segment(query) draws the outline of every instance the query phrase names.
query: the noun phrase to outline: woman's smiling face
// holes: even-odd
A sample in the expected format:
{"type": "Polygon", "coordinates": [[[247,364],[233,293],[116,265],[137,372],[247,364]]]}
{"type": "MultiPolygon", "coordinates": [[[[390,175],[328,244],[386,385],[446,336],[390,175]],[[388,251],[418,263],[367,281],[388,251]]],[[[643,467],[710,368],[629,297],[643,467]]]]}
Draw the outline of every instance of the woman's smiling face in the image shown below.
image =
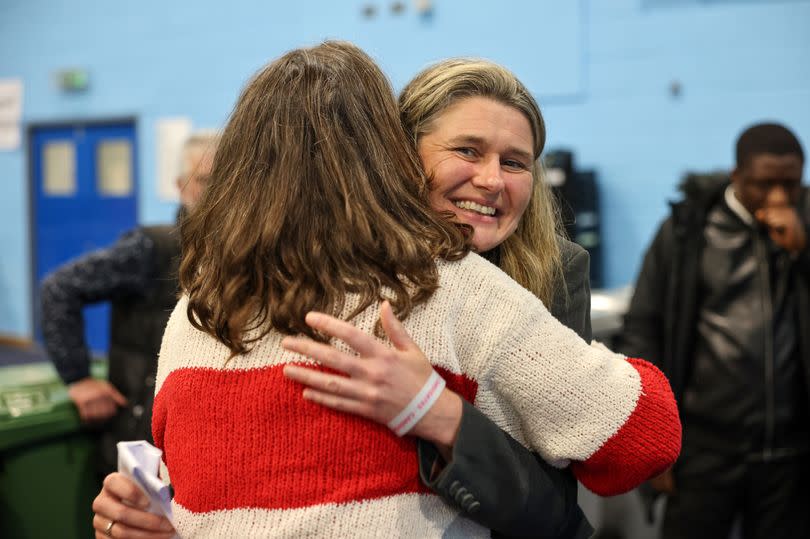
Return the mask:
{"type": "Polygon", "coordinates": [[[473,243],[478,252],[488,251],[500,244],[514,232],[529,203],[533,186],[534,144],[530,123],[520,111],[489,98],[476,96],[462,99],[449,107],[431,123],[432,130],[420,138],[418,145],[418,152],[428,174],[432,179],[430,201],[434,209],[453,212],[459,222],[469,224],[474,228],[473,243]]]}

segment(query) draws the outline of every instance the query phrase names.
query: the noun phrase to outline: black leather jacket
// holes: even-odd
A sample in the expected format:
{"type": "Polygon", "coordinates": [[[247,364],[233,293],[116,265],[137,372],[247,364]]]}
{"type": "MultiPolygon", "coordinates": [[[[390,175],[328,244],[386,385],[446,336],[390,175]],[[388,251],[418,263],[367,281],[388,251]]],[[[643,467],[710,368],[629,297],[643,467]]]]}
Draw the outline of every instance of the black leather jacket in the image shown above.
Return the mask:
{"type": "MultiPolygon", "coordinates": [[[[766,310],[774,306],[773,298],[762,297],[761,308],[752,310],[766,330],[760,338],[771,337],[764,347],[771,350],[757,367],[742,371],[735,365],[721,365],[723,360],[737,353],[729,349],[720,358],[710,341],[730,340],[721,328],[726,327],[733,340],[745,329],[721,318],[729,313],[722,294],[715,295],[711,306],[706,295],[713,279],[730,277],[731,272],[718,253],[707,250],[707,231],[729,225],[722,222],[709,223],[709,214],[721,206],[727,181],[718,177],[707,179],[702,186],[686,185],[688,197],[672,206],[672,216],[663,223],[645,257],[620,341],[620,350],[629,356],[642,357],[655,363],[668,375],[684,419],[684,443],[692,441],[717,450],[758,452],[768,458],[767,452],[794,443],[793,433],[780,432],[774,425],[782,421],[783,430],[798,418],[807,418],[810,407],[807,392],[810,382],[810,248],[794,260],[787,295],[794,303],[792,320],[785,324],[769,324],[772,317],[766,310]],[[737,397],[722,400],[721,406],[711,402],[719,393],[693,391],[698,383],[704,388],[736,383],[737,397]],[[774,338],[780,327],[789,327],[795,340],[792,354],[785,348],[790,338],[774,338]],[[768,379],[767,372],[778,372],[781,365],[783,375],[793,368],[793,376],[768,379]],[[712,430],[720,423],[732,424],[733,434],[712,430]],[[721,320],[716,328],[706,328],[707,313],[721,320]],[[709,425],[690,420],[690,413],[710,418],[709,425]],[[792,416],[780,418],[780,410],[791,410],[792,416]],[[727,372],[734,372],[738,380],[729,382],[727,372]],[[777,362],[780,352],[791,357],[777,362]],[[746,386],[754,390],[738,391],[746,386]]],[[[759,265],[767,255],[763,249],[742,250],[740,264],[759,265]]],[[[806,227],[810,220],[810,193],[804,188],[798,208],[806,227]]],[[[764,294],[768,286],[761,286],[751,294],[764,294]]],[[[741,234],[739,230],[726,231],[732,236],[741,234]]],[[[754,244],[761,245],[761,238],[755,238],[754,244]]],[[[750,340],[741,347],[753,346],[750,340]]],[[[807,433],[806,420],[802,430],[807,433]]]]}

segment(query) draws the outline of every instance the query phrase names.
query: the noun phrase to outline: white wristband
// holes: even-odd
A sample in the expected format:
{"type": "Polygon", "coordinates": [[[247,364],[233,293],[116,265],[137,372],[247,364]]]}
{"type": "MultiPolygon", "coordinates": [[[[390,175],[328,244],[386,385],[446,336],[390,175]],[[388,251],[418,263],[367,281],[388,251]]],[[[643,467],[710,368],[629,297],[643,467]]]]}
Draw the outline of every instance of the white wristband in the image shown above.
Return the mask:
{"type": "Polygon", "coordinates": [[[408,433],[422,418],[437,401],[446,384],[444,380],[434,369],[430,376],[420,390],[399,414],[386,424],[394,433],[401,437],[408,433]]]}

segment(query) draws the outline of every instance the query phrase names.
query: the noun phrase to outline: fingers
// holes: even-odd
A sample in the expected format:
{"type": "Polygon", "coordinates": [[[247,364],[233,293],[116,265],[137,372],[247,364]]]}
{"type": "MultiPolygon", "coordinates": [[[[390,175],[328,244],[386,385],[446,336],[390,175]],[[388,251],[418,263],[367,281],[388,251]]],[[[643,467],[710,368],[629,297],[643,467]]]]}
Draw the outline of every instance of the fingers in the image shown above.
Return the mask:
{"type": "Polygon", "coordinates": [[[776,211],[771,209],[761,209],[756,212],[755,217],[762,223],[773,230],[784,232],[787,227],[785,216],[781,209],[776,211]]]}
{"type": "Polygon", "coordinates": [[[770,237],[776,244],[785,249],[792,252],[797,252],[805,249],[807,242],[804,226],[794,207],[770,207],[758,210],[755,214],[757,220],[767,226],[770,237]]]}
{"type": "Polygon", "coordinates": [[[375,410],[367,403],[361,401],[345,398],[341,396],[309,388],[304,390],[303,394],[303,398],[309,401],[326,407],[336,411],[347,413],[375,420],[375,410]]]}
{"type": "Polygon", "coordinates": [[[92,508],[96,514],[93,520],[94,529],[103,535],[110,521],[115,521],[112,532],[114,537],[171,537],[174,531],[169,521],[164,517],[147,512],[148,498],[135,486],[133,482],[121,474],[116,473],[108,475],[105,480],[102,490],[93,502],[92,508]]]}
{"type": "Polygon", "coordinates": [[[399,350],[406,350],[415,346],[405,327],[395,315],[391,306],[387,300],[382,303],[381,310],[381,320],[384,331],[395,347],[399,350]]]}
{"type": "Polygon", "coordinates": [[[432,372],[431,364],[411,338],[403,324],[396,318],[389,303],[383,302],[380,315],[382,324],[394,347],[389,346],[375,337],[365,333],[351,324],[321,313],[309,313],[306,320],[309,326],[327,335],[343,340],[360,355],[340,351],[332,346],[301,337],[285,337],[281,343],[285,349],[314,359],[322,365],[340,373],[325,372],[299,365],[286,365],[283,370],[285,377],[304,385],[303,397],[307,400],[337,411],[360,416],[384,424],[402,410],[418,392],[432,372]]]}
{"type": "Polygon", "coordinates": [[[800,223],[798,216],[794,208],[788,207],[777,207],[773,208],[763,208],[756,211],[755,215],[756,219],[770,227],[783,229],[790,228],[800,223]]]}
{"type": "Polygon", "coordinates": [[[304,399],[340,412],[348,413],[373,419],[377,400],[373,388],[369,388],[366,384],[342,376],[320,372],[312,369],[295,365],[286,365],[283,370],[286,377],[308,387],[302,392],[304,399]]]}
{"type": "Polygon", "coordinates": [[[86,422],[96,422],[103,421],[113,416],[117,411],[116,403],[109,398],[104,398],[99,398],[84,402],[77,405],[81,419],[86,422]]]}
{"type": "Polygon", "coordinates": [[[675,491],[674,476],[671,468],[661,474],[650,479],[649,483],[656,491],[668,494],[673,494],[675,491]]]}
{"type": "MultiPolygon", "coordinates": [[[[330,336],[344,341],[361,356],[368,357],[383,354],[387,349],[383,344],[371,335],[367,334],[350,323],[336,318],[326,314],[313,311],[307,314],[306,321],[309,326],[330,336]]],[[[387,300],[382,303],[381,310],[381,321],[384,329],[389,338],[397,349],[406,350],[413,346],[413,342],[403,325],[394,314],[389,302],[387,300]]]]}
{"type": "MultiPolygon", "coordinates": [[[[106,535],[106,529],[111,519],[96,514],[93,519],[93,527],[95,531],[95,537],[98,539],[106,539],[109,537],[124,539],[168,539],[174,537],[174,532],[173,527],[170,531],[160,530],[143,529],[131,526],[122,521],[116,520],[110,532],[110,536],[106,535]]],[[[168,520],[163,517],[162,518],[168,523],[168,520]]],[[[158,515],[151,515],[156,517],[158,515]]]]}
{"type": "Polygon", "coordinates": [[[357,357],[346,354],[327,344],[317,342],[307,338],[299,337],[285,337],[282,341],[282,346],[288,350],[314,359],[322,365],[341,372],[354,376],[360,373],[362,366],[357,357]]]}
{"type": "Polygon", "coordinates": [[[133,507],[145,509],[149,507],[150,501],[148,497],[135,483],[132,479],[118,472],[114,472],[107,475],[103,482],[102,492],[107,493],[119,500],[133,507]]]}
{"type": "Polygon", "coordinates": [[[372,336],[365,333],[361,330],[350,323],[336,318],[326,314],[312,311],[306,315],[306,322],[310,327],[328,335],[342,340],[347,344],[361,356],[371,356],[379,353],[385,350],[385,346],[372,336]]]}
{"type": "Polygon", "coordinates": [[[103,421],[113,416],[117,411],[118,406],[126,405],[127,400],[116,388],[106,381],[88,377],[73,383],[69,387],[68,392],[69,396],[76,406],[83,421],[90,422],[103,421]]]}
{"type": "Polygon", "coordinates": [[[122,407],[127,405],[128,401],[125,396],[116,389],[112,384],[108,384],[108,393],[112,399],[117,405],[122,407]]]}
{"type": "Polygon", "coordinates": [[[77,410],[82,421],[83,422],[91,422],[95,420],[95,414],[91,402],[85,402],[83,403],[76,403],[77,410]]]}
{"type": "Polygon", "coordinates": [[[283,370],[285,376],[290,379],[300,383],[319,392],[351,400],[364,399],[368,398],[371,392],[366,384],[343,376],[326,373],[300,366],[294,365],[286,365],[283,370]]]}

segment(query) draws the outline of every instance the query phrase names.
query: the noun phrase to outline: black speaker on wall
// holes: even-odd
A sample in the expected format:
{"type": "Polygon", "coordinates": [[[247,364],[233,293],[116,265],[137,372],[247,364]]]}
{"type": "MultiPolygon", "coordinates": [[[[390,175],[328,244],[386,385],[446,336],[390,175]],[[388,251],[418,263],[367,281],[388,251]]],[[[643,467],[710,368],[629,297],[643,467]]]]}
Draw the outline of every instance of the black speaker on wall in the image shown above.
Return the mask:
{"type": "Polygon", "coordinates": [[[569,239],[586,249],[590,256],[590,280],[592,288],[601,288],[603,284],[603,266],[598,187],[595,170],[576,170],[573,153],[565,150],[549,151],[544,160],[547,180],[558,201],[564,226],[569,239]]]}

